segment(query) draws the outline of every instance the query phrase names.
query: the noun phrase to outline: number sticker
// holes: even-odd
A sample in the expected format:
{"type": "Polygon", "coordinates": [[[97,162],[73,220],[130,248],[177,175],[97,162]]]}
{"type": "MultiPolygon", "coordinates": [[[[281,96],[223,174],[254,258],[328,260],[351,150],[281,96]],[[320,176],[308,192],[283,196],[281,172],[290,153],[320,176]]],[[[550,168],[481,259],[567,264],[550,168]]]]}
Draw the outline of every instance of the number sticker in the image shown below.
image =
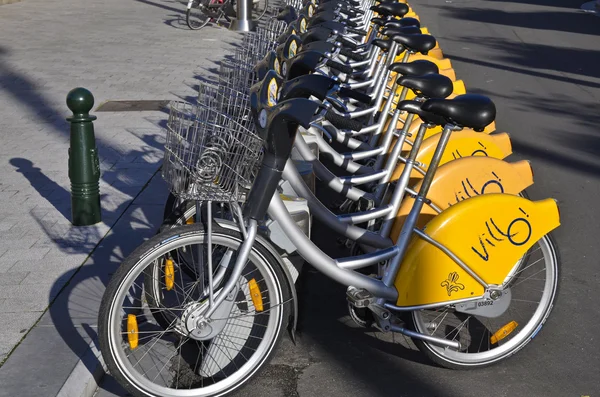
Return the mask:
{"type": "Polygon", "coordinates": [[[311,3],[308,8],[308,16],[311,17],[313,16],[314,12],[314,5],[311,3]]]}

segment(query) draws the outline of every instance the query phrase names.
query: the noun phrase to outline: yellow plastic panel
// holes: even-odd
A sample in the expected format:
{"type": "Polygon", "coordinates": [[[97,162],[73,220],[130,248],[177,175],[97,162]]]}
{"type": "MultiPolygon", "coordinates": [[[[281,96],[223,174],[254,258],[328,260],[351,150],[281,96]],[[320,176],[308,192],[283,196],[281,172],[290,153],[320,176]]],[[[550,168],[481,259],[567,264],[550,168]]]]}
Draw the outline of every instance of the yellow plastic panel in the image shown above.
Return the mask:
{"type": "MultiPolygon", "coordinates": [[[[489,157],[503,159],[512,153],[508,134],[504,133],[491,135],[477,133],[471,130],[463,130],[452,133],[440,162],[440,166],[454,160],[464,157],[472,156],[489,157]]],[[[423,169],[427,169],[430,163],[440,138],[440,134],[436,134],[424,140],[417,155],[416,160],[424,164],[423,169]]],[[[404,164],[399,164],[392,175],[391,181],[395,181],[399,178],[404,167],[404,164]]],[[[420,179],[422,175],[413,170],[410,177],[420,179]]]]}
{"type": "Polygon", "coordinates": [[[444,56],[442,50],[438,47],[439,48],[434,48],[428,52],[428,55],[432,57],[440,60],[444,59],[444,56]]]}
{"type": "MultiPolygon", "coordinates": [[[[445,164],[437,170],[428,193],[427,198],[439,208],[443,210],[464,200],[481,194],[504,193],[517,195],[525,189],[533,184],[533,173],[529,162],[524,160],[512,163],[489,157],[465,157],[445,164]]],[[[391,239],[396,240],[401,230],[403,224],[414,203],[414,199],[406,196],[400,207],[390,234],[391,239]]],[[[418,227],[422,228],[438,213],[426,204],[422,210],[419,218],[418,227]]],[[[421,181],[412,188],[418,192],[421,187],[421,181]]]]}
{"type": "MultiPolygon", "coordinates": [[[[488,284],[501,285],[511,270],[528,249],[543,236],[560,225],[558,206],[555,200],[547,199],[533,202],[517,196],[506,194],[484,194],[460,202],[450,207],[428,223],[424,231],[436,241],[442,244],[461,259],[488,284]]],[[[409,247],[395,282],[399,295],[397,305],[401,306],[440,303],[458,299],[483,296],[483,287],[439,249],[419,238],[415,237],[409,247]]]]}
{"type": "MultiPolygon", "coordinates": [[[[456,131],[452,133],[444,152],[440,164],[443,164],[456,159],[469,156],[479,156],[492,157],[500,159],[505,158],[512,153],[510,138],[508,133],[484,134],[465,129],[466,130],[456,131]]],[[[425,164],[429,164],[432,158],[440,138],[442,134],[436,134],[424,140],[417,156],[417,160],[425,164]]]]}
{"type": "MultiPolygon", "coordinates": [[[[421,54],[417,53],[418,54],[411,54],[408,59],[408,63],[417,60],[427,60],[432,62],[436,64],[440,71],[446,69],[452,69],[451,61],[448,59],[437,59],[431,56],[421,54]]],[[[402,55],[398,56],[394,62],[402,62],[402,55]]]]}

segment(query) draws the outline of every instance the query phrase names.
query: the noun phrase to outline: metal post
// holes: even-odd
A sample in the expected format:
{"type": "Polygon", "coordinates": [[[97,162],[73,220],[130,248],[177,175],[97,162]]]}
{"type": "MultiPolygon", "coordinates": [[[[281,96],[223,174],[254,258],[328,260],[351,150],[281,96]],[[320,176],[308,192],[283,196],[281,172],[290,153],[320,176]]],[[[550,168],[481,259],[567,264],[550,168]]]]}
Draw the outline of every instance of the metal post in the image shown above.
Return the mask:
{"type": "Polygon", "coordinates": [[[70,130],[70,143],[68,163],[68,171],[71,184],[71,201],[72,223],[76,226],[86,226],[101,222],[101,212],[99,186],[100,169],[97,148],[96,149],[93,121],[97,118],[88,114],[94,104],[94,98],[89,90],[82,88],[75,88],[68,93],[66,101],[68,108],[73,112],[73,116],[67,118],[71,125],[70,130]]]}
{"type": "Polygon", "coordinates": [[[237,12],[236,18],[231,21],[230,30],[244,32],[248,32],[255,31],[258,21],[252,19],[253,0],[237,0],[237,7],[236,14],[237,12]]]}

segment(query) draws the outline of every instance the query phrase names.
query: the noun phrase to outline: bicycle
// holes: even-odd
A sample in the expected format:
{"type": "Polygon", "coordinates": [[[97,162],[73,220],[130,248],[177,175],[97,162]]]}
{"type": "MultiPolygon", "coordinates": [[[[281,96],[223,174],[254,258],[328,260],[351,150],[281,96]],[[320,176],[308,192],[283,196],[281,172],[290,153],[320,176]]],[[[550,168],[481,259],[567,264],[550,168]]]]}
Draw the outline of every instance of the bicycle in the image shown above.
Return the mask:
{"type": "MultiPolygon", "coordinates": [[[[257,130],[249,129],[224,112],[200,105],[190,123],[179,117],[170,117],[165,161],[174,172],[163,173],[174,193],[207,204],[204,222],[170,228],[146,242],[126,259],[110,281],[102,301],[98,331],[102,353],[113,376],[134,395],[224,395],[238,388],[259,372],[275,350],[287,322],[294,328],[296,296],[293,282],[262,220],[273,219],[305,259],[331,278],[349,287],[345,296],[352,308],[365,310],[380,332],[397,332],[413,338],[420,350],[436,363],[449,368],[484,367],[511,356],[528,344],[537,334],[549,316],[558,290],[559,256],[550,232],[561,224],[557,203],[551,198],[535,202],[510,194],[487,194],[470,197],[447,208],[421,228],[416,226],[451,134],[465,127],[481,132],[495,119],[495,106],[487,97],[467,94],[451,99],[428,99],[418,105],[422,123],[412,145],[417,147],[428,129],[443,127],[428,167],[396,239],[348,224],[353,238],[373,247],[369,253],[335,260],[318,250],[289,214],[278,191],[282,178],[292,181],[297,173],[289,158],[300,126],[305,129],[324,118],[330,108],[302,78],[295,97],[281,98],[291,82],[283,82],[272,69],[251,89],[250,106],[257,130]],[[171,294],[169,301],[148,302],[143,283],[149,279],[171,294]],[[213,202],[226,202],[232,208],[230,220],[213,217],[213,202]],[[523,302],[531,318],[513,316],[513,307],[523,302]],[[527,306],[531,294],[541,292],[540,299],[530,311],[527,306]],[[365,275],[356,270],[377,264],[377,274],[365,275]],[[164,322],[155,324],[149,311],[164,313],[164,322]],[[182,176],[193,183],[180,190],[182,176]],[[256,152],[258,142],[265,144],[262,153],[256,152]],[[528,281],[534,286],[516,288],[528,281]],[[548,260],[539,271],[541,259],[548,260]],[[404,324],[402,313],[410,314],[404,324]]],[[[400,9],[384,5],[383,12],[400,9]]]]}
{"type": "MultiPolygon", "coordinates": [[[[236,2],[241,0],[189,0],[187,5],[186,14],[186,22],[189,28],[193,30],[198,30],[204,27],[212,21],[219,25],[222,19],[231,24],[231,18],[236,18],[236,2]]],[[[261,20],[267,11],[268,5],[268,0],[253,0],[252,15],[254,20],[261,20]]]]}

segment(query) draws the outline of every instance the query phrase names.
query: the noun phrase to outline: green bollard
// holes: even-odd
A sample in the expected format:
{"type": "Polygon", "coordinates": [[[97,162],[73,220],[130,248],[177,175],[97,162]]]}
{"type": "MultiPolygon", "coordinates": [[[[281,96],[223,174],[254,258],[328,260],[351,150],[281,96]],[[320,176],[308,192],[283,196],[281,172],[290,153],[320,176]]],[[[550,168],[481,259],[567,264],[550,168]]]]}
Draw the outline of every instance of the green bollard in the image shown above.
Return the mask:
{"type": "Polygon", "coordinates": [[[94,98],[90,91],[84,88],[75,88],[68,93],[66,100],[68,108],[73,112],[73,116],[66,119],[70,122],[70,142],[68,166],[69,178],[71,182],[71,202],[72,224],[76,226],[85,226],[101,222],[101,212],[99,186],[100,171],[98,153],[95,142],[93,122],[97,118],[88,114],[94,104],[94,98]]]}

